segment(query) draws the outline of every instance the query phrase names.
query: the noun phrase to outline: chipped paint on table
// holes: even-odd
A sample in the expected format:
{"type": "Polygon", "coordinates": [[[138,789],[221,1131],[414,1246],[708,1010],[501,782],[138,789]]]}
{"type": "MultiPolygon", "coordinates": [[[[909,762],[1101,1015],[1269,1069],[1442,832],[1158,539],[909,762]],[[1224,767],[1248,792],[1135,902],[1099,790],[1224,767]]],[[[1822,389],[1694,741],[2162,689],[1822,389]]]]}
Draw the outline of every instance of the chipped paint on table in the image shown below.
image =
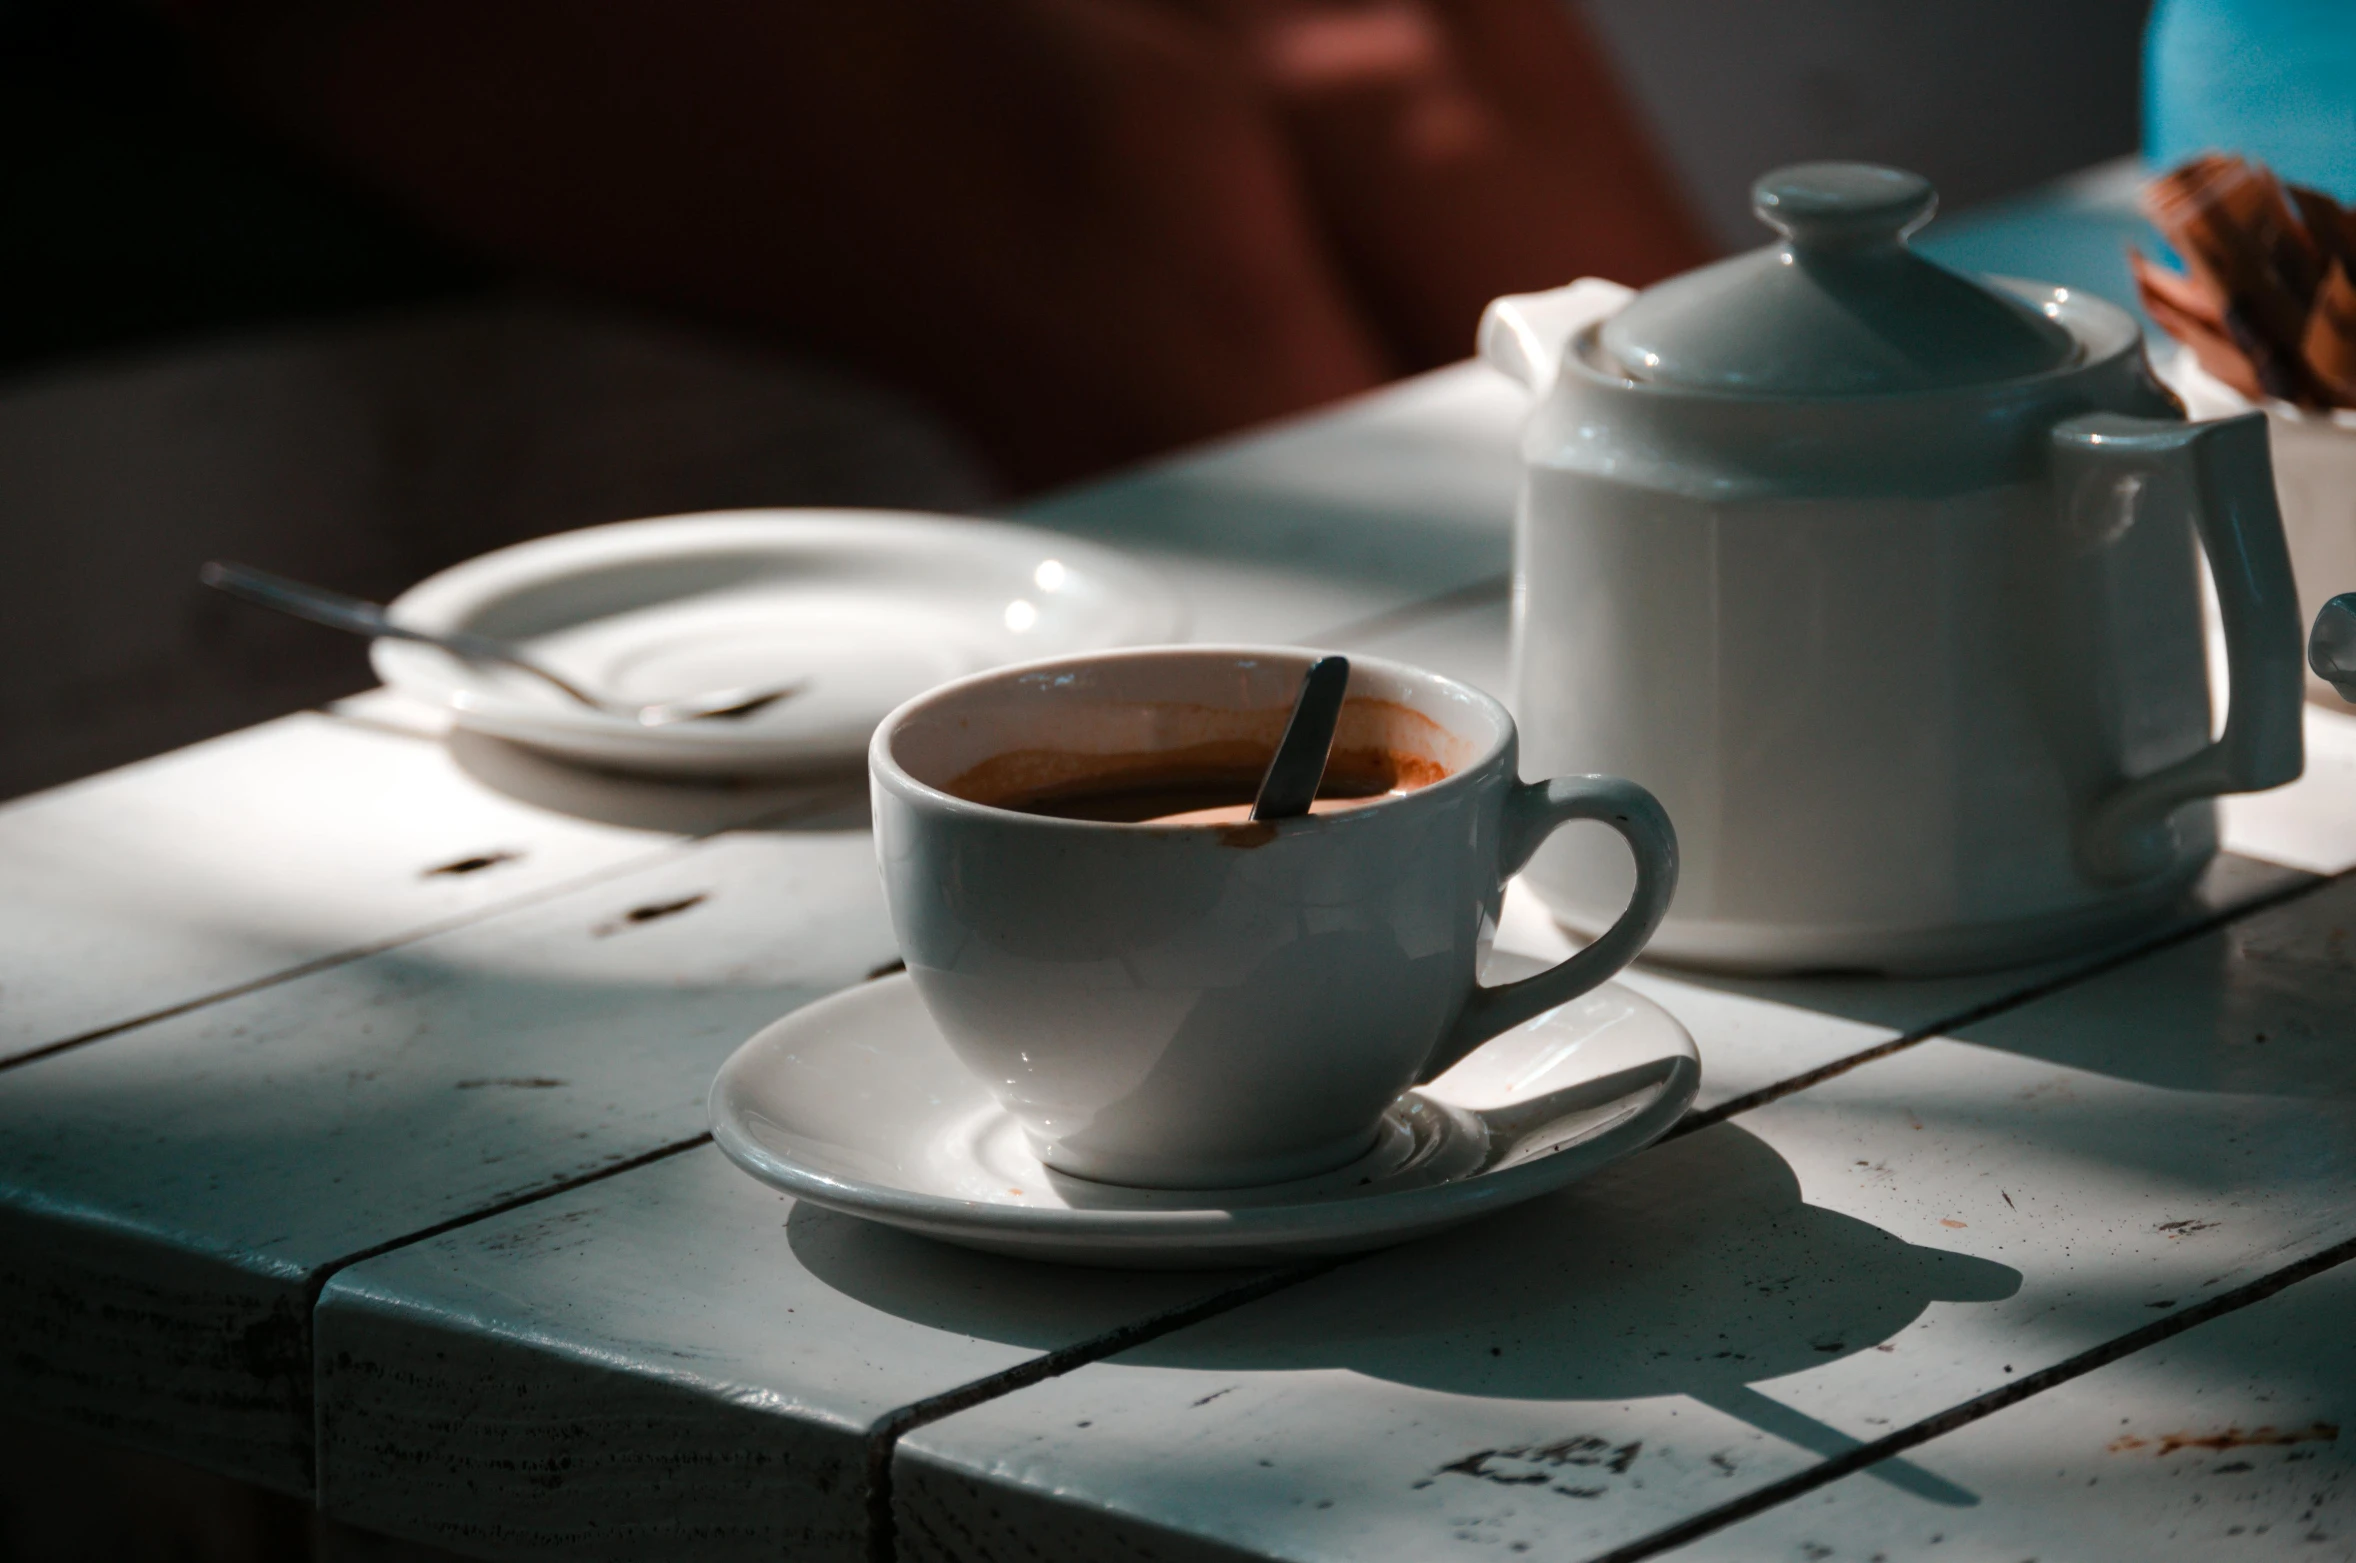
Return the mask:
{"type": "Polygon", "coordinates": [[[1064,1270],[952,1249],[809,1206],[757,1184],[708,1146],[348,1269],[329,1284],[318,1313],[321,1503],[341,1518],[381,1531],[499,1557],[863,1558],[869,1430],[895,1409],[1231,1284],[1230,1276],[1064,1270]],[[946,1329],[932,1316],[943,1296],[957,1297],[996,1328],[946,1329]]]}
{"type": "Polygon", "coordinates": [[[1872,1473],[1854,1474],[1663,1555],[1667,1563],[1852,1563],[1933,1557],[1969,1563],[2014,1563],[2029,1557],[2130,1558],[2146,1563],[2207,1563],[2219,1559],[2356,1559],[2356,1290],[2356,1265],[2299,1285],[1909,1450],[1908,1459],[1973,1499],[1963,1513],[1914,1502],[1872,1473]]]}

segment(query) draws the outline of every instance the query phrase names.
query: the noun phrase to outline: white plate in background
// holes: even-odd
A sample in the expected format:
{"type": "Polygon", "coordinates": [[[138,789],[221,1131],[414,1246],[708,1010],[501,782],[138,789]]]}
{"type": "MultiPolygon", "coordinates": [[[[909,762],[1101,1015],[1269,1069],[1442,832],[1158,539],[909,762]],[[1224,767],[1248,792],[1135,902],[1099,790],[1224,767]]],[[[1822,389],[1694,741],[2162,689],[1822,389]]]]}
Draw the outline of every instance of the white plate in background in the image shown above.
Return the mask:
{"type": "Polygon", "coordinates": [[[806,509],[733,511],[622,522],[553,535],[483,555],[423,580],[389,605],[394,620],[427,631],[467,630],[518,643],[553,670],[607,696],[642,704],[710,691],[808,680],[804,691],[744,718],[704,720],[651,729],[579,706],[531,676],[406,642],[377,641],[371,658],[387,685],[449,708],[465,728],[597,765],[687,775],[750,774],[855,762],[880,718],[906,699],[950,678],[1011,662],[1078,651],[1172,641],[1184,632],[1178,599],[1140,566],[1108,550],[1048,531],[995,521],[904,512],[806,509]]]}

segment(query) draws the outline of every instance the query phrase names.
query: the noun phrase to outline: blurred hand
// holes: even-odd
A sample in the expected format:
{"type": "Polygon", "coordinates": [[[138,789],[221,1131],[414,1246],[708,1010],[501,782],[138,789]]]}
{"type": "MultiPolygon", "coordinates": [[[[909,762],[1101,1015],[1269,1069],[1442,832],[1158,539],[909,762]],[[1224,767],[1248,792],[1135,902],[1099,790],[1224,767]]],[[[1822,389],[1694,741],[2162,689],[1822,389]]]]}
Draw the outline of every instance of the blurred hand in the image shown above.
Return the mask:
{"type": "Polygon", "coordinates": [[[1554,0],[709,0],[423,0],[369,6],[300,0],[181,0],[191,27],[235,91],[261,114],[449,235],[524,267],[751,324],[910,389],[976,433],[1018,483],[1064,478],[1321,402],[1463,354],[1485,299],[1592,270],[1637,283],[1701,259],[1704,249],[1657,171],[1602,65],[1554,0]]]}

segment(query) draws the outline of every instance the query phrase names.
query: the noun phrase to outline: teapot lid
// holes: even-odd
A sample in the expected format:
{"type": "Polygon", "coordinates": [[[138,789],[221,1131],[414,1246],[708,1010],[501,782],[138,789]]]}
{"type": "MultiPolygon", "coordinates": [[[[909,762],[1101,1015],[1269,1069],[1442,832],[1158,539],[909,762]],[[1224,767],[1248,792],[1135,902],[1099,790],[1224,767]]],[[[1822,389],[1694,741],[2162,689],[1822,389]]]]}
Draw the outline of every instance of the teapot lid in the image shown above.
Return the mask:
{"type": "Polygon", "coordinates": [[[1753,184],[1753,209],[1782,241],[1675,277],[1644,291],[1601,326],[1600,344],[1630,378],[1693,389],[1766,396],[1853,396],[1951,389],[2023,377],[2059,367],[2076,351],[2069,329],[2036,309],[1915,255],[1904,241],[1933,214],[1937,193],[1919,174],[1866,164],[1826,162],[1786,166],[1753,184]]]}

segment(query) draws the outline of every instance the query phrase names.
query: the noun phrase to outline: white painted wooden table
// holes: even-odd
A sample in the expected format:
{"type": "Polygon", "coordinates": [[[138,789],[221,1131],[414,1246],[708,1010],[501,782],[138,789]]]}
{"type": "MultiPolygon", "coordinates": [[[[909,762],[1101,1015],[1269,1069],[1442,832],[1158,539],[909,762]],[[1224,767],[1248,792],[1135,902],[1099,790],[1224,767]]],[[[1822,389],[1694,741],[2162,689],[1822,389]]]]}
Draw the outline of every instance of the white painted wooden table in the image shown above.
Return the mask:
{"type": "MultiPolygon", "coordinates": [[[[2228,809],[2228,851],[2177,925],[2137,948],[1942,982],[1714,980],[1650,969],[1631,976],[1695,1030],[1708,1077],[1696,1115],[1674,1139],[1584,1185],[1446,1237],[1336,1265],[1198,1276],[1066,1270],[964,1253],[794,1204],[730,1169],[703,1136],[702,1094],[719,1059],[765,1021],[891,963],[857,782],[700,793],[588,778],[487,742],[444,743],[432,718],[370,695],[0,808],[0,1404],[303,1495],[342,1521],[488,1558],[1153,1559],[2356,1557],[2356,1344],[2356,881],[2356,721],[2313,713],[2308,778],[2228,809]]],[[[1032,518],[1141,552],[1194,601],[1198,637],[1301,641],[1409,658],[1496,688],[1502,677],[1514,394],[1465,366],[1317,418],[1034,507],[1032,518]]],[[[1517,895],[1504,941],[1546,954],[1560,937],[1517,895]]]]}

